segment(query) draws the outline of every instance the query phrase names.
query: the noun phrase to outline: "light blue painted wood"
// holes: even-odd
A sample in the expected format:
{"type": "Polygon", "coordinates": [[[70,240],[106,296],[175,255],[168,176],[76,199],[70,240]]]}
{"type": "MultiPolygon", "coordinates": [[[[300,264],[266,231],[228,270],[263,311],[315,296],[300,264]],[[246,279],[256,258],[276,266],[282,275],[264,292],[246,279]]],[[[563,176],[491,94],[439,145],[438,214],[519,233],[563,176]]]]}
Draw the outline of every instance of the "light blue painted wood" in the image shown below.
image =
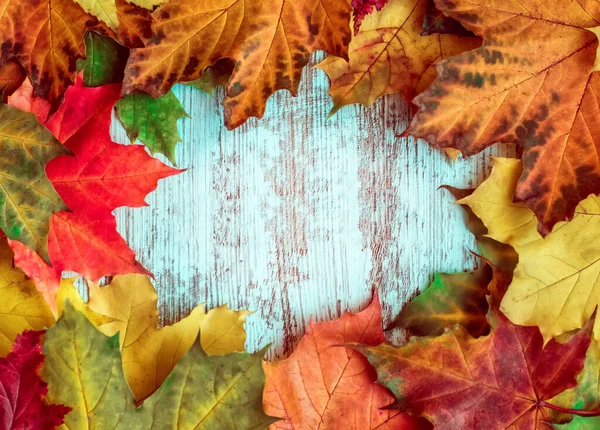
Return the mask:
{"type": "MultiPolygon", "coordinates": [[[[426,143],[397,137],[409,123],[409,108],[400,95],[385,97],[370,108],[349,106],[327,121],[331,101],[327,95],[328,83],[323,71],[307,69],[297,99],[282,91],[270,99],[265,117],[230,132],[223,127],[220,93],[214,98],[190,87],[179,86],[174,89],[191,118],[179,123],[183,141],[177,149],[178,164],[188,171],[161,182],[157,191],[148,197],[149,207],[117,210],[119,229],[138,256],[140,261],[155,274],[163,323],[183,318],[197,303],[206,302],[209,308],[223,304],[257,311],[247,319],[247,348],[254,350],[271,342],[270,358],[290,353],[310,318],[321,320],[337,318],[344,310],[359,311],[370,299],[374,286],[379,288],[387,323],[398,313],[405,302],[428,283],[435,271],[471,270],[477,262],[468,251],[476,246],[464,225],[463,215],[447,192],[437,189],[443,183],[467,188],[476,185],[488,170],[491,151],[455,163],[426,143]]],[[[120,143],[128,140],[117,121],[113,121],[113,138],[120,143]]],[[[500,148],[493,153],[510,154],[510,149],[500,148]]]]}

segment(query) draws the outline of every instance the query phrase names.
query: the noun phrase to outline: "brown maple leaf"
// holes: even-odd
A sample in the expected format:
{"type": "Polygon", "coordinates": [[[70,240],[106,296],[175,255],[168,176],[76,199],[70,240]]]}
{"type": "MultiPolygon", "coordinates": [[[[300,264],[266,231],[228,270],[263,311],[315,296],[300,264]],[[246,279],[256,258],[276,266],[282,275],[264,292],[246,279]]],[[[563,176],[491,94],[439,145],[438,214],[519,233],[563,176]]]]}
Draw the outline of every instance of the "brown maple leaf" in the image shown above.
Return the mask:
{"type": "Polygon", "coordinates": [[[153,35],[144,48],[132,50],[124,77],[124,92],[143,91],[157,97],[166,93],[175,83],[192,81],[200,78],[204,69],[223,58],[230,58],[236,62],[236,67],[229,82],[223,103],[225,110],[225,123],[230,130],[240,125],[250,117],[261,117],[264,113],[266,100],[277,90],[287,89],[295,96],[300,80],[302,68],[307,64],[311,51],[320,50],[346,58],[351,35],[349,26],[350,6],[346,0],[302,0],[294,2],[287,0],[262,1],[248,0],[219,0],[208,2],[191,2],[184,0],[176,0],[161,6],[153,12],[153,35]]]}
{"type": "Polygon", "coordinates": [[[600,1],[579,2],[568,0],[523,0],[516,2],[501,0],[436,0],[436,4],[444,14],[456,19],[468,29],[483,38],[483,47],[445,60],[438,66],[438,79],[414,101],[420,109],[407,133],[428,139],[435,146],[456,148],[466,155],[474,154],[497,142],[515,142],[523,147],[524,170],[517,189],[516,200],[527,204],[536,214],[539,220],[538,229],[543,235],[549,233],[556,222],[572,218],[577,203],[591,194],[600,193],[600,78],[597,55],[600,20],[600,1]]]}

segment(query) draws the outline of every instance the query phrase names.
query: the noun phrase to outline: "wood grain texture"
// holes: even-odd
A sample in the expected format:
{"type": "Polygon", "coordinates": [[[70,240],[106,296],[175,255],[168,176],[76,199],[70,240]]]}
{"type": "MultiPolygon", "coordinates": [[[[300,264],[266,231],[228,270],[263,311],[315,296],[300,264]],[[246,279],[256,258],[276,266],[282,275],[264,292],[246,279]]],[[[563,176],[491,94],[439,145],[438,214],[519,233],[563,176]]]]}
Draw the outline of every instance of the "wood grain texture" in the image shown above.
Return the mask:
{"type": "MultiPolygon", "coordinates": [[[[437,188],[443,184],[473,187],[489,172],[491,154],[512,155],[510,147],[498,148],[455,164],[425,142],[396,137],[409,125],[410,108],[400,95],[385,97],[370,108],[350,105],[327,120],[331,105],[325,73],[306,68],[298,98],[281,91],[269,100],[266,115],[230,133],[223,125],[220,92],[214,98],[192,88],[177,85],[175,92],[192,118],[179,122],[183,141],[177,149],[178,166],[189,169],[184,173],[161,182],[157,191],[148,197],[149,207],[117,210],[118,228],[138,255],[140,261],[155,274],[163,324],[175,321],[186,315],[198,303],[205,302],[210,309],[222,304],[257,311],[247,319],[247,348],[253,351],[271,342],[270,359],[290,354],[311,317],[318,321],[338,318],[345,310],[358,311],[369,302],[374,288],[379,288],[386,322],[390,322],[406,302],[428,283],[435,271],[471,270],[477,263],[468,250],[476,247],[467,231],[460,208],[452,204],[450,194],[437,188]]],[[[115,119],[112,132],[114,140],[125,144],[128,137],[115,119]]],[[[311,64],[321,59],[318,54],[311,64]]]]}

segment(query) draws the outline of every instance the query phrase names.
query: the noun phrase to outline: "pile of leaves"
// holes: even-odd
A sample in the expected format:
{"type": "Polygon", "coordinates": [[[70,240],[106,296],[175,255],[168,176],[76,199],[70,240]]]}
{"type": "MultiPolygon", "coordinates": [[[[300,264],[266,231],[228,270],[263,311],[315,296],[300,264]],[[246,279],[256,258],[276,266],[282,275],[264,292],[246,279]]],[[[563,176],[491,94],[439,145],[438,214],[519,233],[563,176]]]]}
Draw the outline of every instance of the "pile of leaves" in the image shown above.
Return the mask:
{"type": "Polygon", "coordinates": [[[350,0],[213,0],[5,0],[0,10],[0,155],[0,261],[0,387],[0,421],[5,429],[40,428],[221,428],[484,429],[600,428],[600,326],[595,317],[600,298],[600,95],[600,2],[564,0],[350,0]],[[405,135],[425,139],[454,157],[472,155],[498,142],[518,144],[522,159],[495,159],[492,174],[476,191],[446,187],[465,209],[467,225],[477,240],[481,266],[472,273],[436,274],[430,286],[408,304],[388,328],[404,328],[409,338],[401,347],[386,343],[378,294],[363,311],[328,322],[312,322],[291,356],[276,362],[263,361],[264,351],[244,351],[246,310],[195,308],[185,319],[159,329],[156,293],[147,270],[117,231],[114,209],[141,206],[161,179],[184,172],[153,157],[158,153],[176,167],[177,121],[188,116],[171,89],[178,82],[209,92],[224,85],[224,125],[230,130],[264,114],[266,102],[278,89],[297,93],[303,69],[317,49],[329,54],[318,66],[331,79],[332,115],[348,104],[370,105],[385,94],[401,93],[416,109],[405,135]],[[109,132],[114,108],[132,143],[128,146],[114,142],[109,132]],[[86,304],[64,271],[78,272],[87,282],[89,300],[86,304]]]}

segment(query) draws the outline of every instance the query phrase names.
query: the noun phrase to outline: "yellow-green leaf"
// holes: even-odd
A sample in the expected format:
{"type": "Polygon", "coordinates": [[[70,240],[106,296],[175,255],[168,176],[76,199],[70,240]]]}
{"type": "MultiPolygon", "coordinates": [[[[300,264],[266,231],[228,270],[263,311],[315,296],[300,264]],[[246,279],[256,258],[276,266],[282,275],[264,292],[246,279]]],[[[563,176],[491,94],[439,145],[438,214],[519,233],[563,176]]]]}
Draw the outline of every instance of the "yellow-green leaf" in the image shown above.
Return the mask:
{"type": "Polygon", "coordinates": [[[98,314],[110,317],[113,321],[98,327],[106,335],[113,335],[120,332],[124,370],[131,389],[138,400],[144,398],[157,389],[169,374],[174,366],[195,342],[200,331],[202,347],[209,354],[223,354],[244,350],[245,332],[243,325],[248,311],[232,311],[223,306],[205,313],[203,305],[198,306],[185,318],[171,326],[158,329],[157,295],[148,277],[144,275],[133,274],[115,277],[109,285],[102,287],[89,283],[89,308],[98,314]]]}
{"type": "Polygon", "coordinates": [[[77,3],[87,12],[96,17],[108,25],[112,30],[117,30],[119,26],[119,22],[116,4],[115,5],[115,0],[73,0],[77,3]]]}
{"type": "Polygon", "coordinates": [[[48,238],[50,218],[54,212],[66,209],[66,207],[46,176],[45,166],[52,158],[68,152],[66,148],[60,144],[48,130],[38,122],[33,114],[2,104],[0,108],[0,143],[2,150],[0,160],[0,227],[9,238],[21,242],[31,249],[37,252],[48,262],[48,238]]]}

